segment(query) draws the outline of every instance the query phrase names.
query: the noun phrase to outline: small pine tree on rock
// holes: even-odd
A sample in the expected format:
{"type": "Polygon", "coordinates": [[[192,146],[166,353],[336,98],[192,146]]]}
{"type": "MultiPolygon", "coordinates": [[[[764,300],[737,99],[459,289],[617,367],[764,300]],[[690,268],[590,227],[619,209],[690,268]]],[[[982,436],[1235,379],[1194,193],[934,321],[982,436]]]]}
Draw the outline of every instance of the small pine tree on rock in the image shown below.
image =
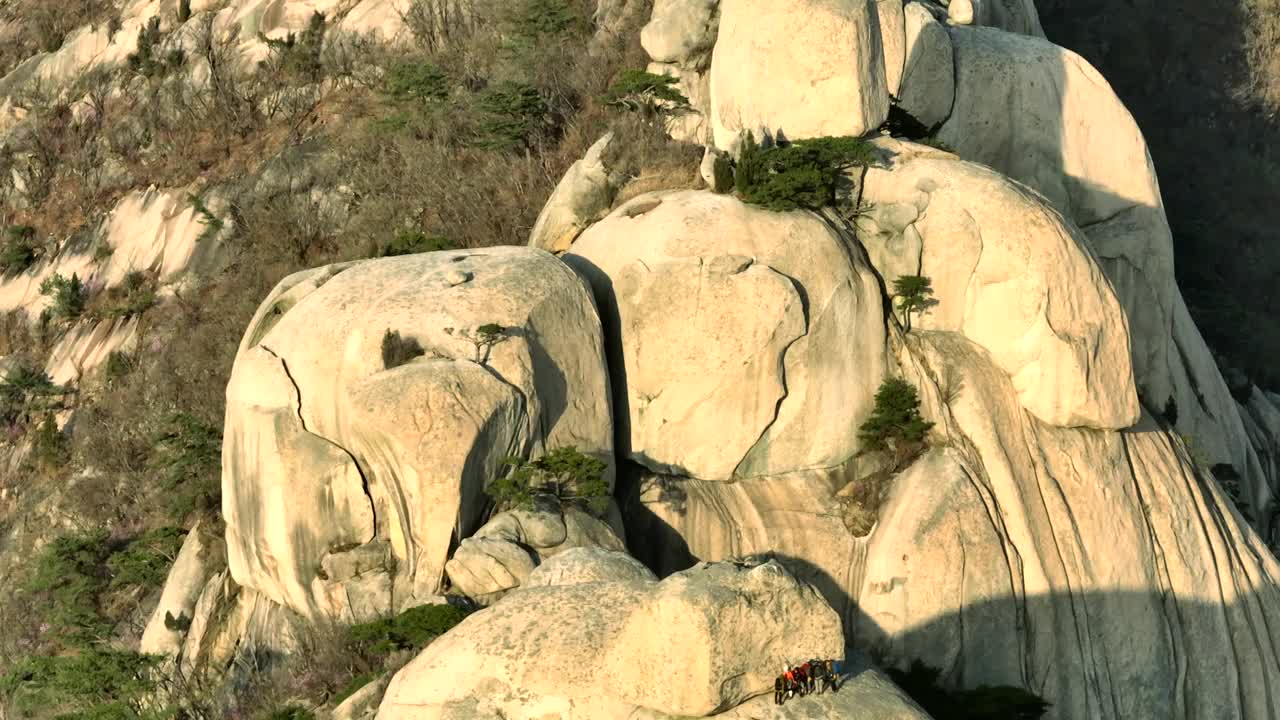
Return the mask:
{"type": "Polygon", "coordinates": [[[902,378],[888,378],[882,383],[875,396],[875,405],[872,414],[860,427],[859,435],[864,451],[893,450],[900,452],[906,447],[923,441],[934,424],[923,419],[919,410],[919,399],[916,389],[902,378]]]}
{"type": "Polygon", "coordinates": [[[932,297],[933,291],[930,278],[923,276],[901,276],[894,281],[894,289],[898,304],[903,313],[904,325],[907,332],[911,331],[911,313],[922,311],[937,303],[932,297]]]}

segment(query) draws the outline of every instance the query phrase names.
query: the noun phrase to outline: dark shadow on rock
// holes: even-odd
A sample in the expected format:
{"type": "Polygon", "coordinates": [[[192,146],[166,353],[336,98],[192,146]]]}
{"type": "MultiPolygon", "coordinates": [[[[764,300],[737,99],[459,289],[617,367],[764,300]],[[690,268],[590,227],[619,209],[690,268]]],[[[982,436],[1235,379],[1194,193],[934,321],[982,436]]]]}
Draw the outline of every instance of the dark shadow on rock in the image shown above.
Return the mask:
{"type": "Polygon", "coordinates": [[[1280,213],[1280,117],[1266,101],[1248,90],[1251,70],[1247,49],[1248,37],[1264,19],[1247,15],[1242,0],[1037,0],[1043,27],[1050,40],[1079,53],[1103,74],[1136,119],[1147,140],[1161,183],[1177,255],[1177,275],[1192,314],[1209,342],[1264,385],[1280,388],[1280,368],[1272,360],[1280,351],[1280,327],[1272,321],[1280,309],[1280,249],[1273,243],[1280,213]]]}

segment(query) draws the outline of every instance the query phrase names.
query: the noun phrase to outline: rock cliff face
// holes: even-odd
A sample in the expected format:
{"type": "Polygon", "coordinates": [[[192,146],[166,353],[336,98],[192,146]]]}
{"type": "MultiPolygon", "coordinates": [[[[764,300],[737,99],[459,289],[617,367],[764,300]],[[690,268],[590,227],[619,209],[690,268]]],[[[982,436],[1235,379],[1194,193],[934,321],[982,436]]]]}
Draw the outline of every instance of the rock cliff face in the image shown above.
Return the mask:
{"type": "Polygon", "coordinates": [[[229,386],[223,462],[223,494],[231,574],[237,582],[305,615],[367,618],[413,604],[415,599],[438,594],[450,545],[478,528],[484,487],[506,458],[569,445],[612,461],[610,406],[598,317],[583,282],[561,263],[540,250],[492,249],[459,253],[420,255],[316,269],[285,279],[264,302],[244,337],[229,386]],[[482,328],[497,325],[487,342],[482,328]]]}
{"type": "MultiPolygon", "coordinates": [[[[377,718],[600,717],[850,717],[835,699],[775,711],[759,701],[783,662],[842,654],[846,642],[899,666],[924,659],[952,686],[1019,685],[1046,697],[1056,718],[1213,720],[1280,716],[1280,569],[1269,547],[1280,446],[1280,399],[1258,391],[1233,398],[1174,283],[1170,236],[1155,171],[1138,127],[1102,77],[1079,57],[1045,40],[1030,0],[923,2],[852,0],[658,0],[641,39],[657,71],[673,73],[694,108],[669,122],[671,134],[731,154],[746,130],[776,141],[875,131],[895,101],[934,128],[946,150],[879,136],[875,166],[850,172],[846,212],[769,212],[713,190],[654,191],[617,204],[605,137],[563,179],[523,248],[444,252],[316,268],[287,278],[266,298],[245,334],[229,386],[222,476],[228,572],[201,570],[202,547],[185,548],[161,606],[196,618],[184,639],[149,629],[148,645],[182,658],[225,656],[232,637],[259,637],[280,618],[363,620],[424,603],[448,589],[489,605],[431,645],[391,680],[377,718]],[[622,514],[601,520],[564,507],[486,515],[485,489],[506,456],[534,457],[569,444],[607,461],[622,514]],[[849,521],[854,495],[889,475],[857,437],[885,377],[902,377],[919,390],[923,415],[934,424],[927,450],[896,475],[869,530],[849,521]],[[888,292],[902,275],[931,276],[937,302],[904,331],[888,292]],[[1252,523],[1179,436],[1192,433],[1209,463],[1235,469],[1252,523]]],[[[870,674],[865,706],[884,709],[878,717],[920,717],[918,709],[870,674]]]]}

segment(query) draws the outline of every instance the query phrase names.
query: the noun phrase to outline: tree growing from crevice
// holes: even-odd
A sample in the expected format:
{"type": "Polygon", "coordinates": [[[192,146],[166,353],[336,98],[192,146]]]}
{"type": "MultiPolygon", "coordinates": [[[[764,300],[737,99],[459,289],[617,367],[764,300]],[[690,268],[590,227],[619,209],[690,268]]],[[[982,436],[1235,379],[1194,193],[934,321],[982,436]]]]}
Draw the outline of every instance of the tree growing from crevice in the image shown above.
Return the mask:
{"type": "Polygon", "coordinates": [[[905,331],[910,332],[912,314],[924,311],[938,303],[932,297],[934,291],[929,277],[914,275],[907,275],[896,278],[894,282],[894,294],[898,306],[902,313],[905,331]]]}
{"type": "Polygon", "coordinates": [[[599,516],[608,508],[609,488],[604,476],[608,466],[602,460],[580,452],[575,446],[556,448],[544,456],[532,461],[517,457],[508,458],[506,462],[512,468],[508,474],[492,481],[485,491],[494,500],[499,509],[531,509],[537,497],[553,497],[562,502],[580,505],[599,516]]]}
{"type": "Polygon", "coordinates": [[[902,378],[888,378],[882,383],[875,396],[875,404],[871,416],[860,426],[859,437],[864,451],[892,450],[902,459],[911,447],[917,446],[924,441],[934,424],[923,419],[920,413],[920,402],[916,388],[902,378]]]}
{"type": "Polygon", "coordinates": [[[487,363],[493,347],[508,338],[508,329],[497,323],[487,323],[473,330],[465,329],[458,330],[450,327],[444,328],[444,333],[459,337],[471,343],[475,347],[474,362],[483,365],[487,363]]]}

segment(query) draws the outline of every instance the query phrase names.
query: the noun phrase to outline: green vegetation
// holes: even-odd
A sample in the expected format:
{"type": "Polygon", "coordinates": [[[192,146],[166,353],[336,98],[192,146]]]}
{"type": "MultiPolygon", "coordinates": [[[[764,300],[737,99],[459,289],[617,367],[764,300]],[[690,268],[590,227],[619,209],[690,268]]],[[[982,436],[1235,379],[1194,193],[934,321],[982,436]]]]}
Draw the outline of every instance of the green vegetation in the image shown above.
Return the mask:
{"type": "Polygon", "coordinates": [[[186,531],[173,527],[162,527],[147,531],[127,544],[124,548],[110,557],[106,564],[110,574],[110,584],[114,589],[125,586],[155,588],[162,585],[186,535],[186,531]]]}
{"type": "Polygon", "coordinates": [[[5,231],[0,249],[0,274],[7,275],[13,275],[21,273],[33,265],[37,256],[34,243],[35,229],[29,226],[9,226],[5,231]]]}
{"type": "Polygon", "coordinates": [[[392,64],[387,70],[384,83],[384,92],[395,101],[425,105],[447,100],[450,92],[450,82],[446,73],[432,63],[403,61],[392,64]]]}
{"type": "Polygon", "coordinates": [[[161,431],[153,437],[153,448],[148,464],[158,472],[159,487],[165,496],[167,509],[173,518],[180,521],[194,513],[215,511],[221,498],[218,471],[220,466],[222,433],[218,428],[189,413],[177,412],[170,414],[161,431]]]}
{"type": "Polygon", "coordinates": [[[138,720],[146,718],[162,719],[167,715],[149,701],[157,688],[152,677],[162,658],[97,646],[93,646],[71,655],[30,658],[0,678],[0,694],[13,698],[15,709],[25,718],[41,710],[58,709],[60,720],[138,720]]]}
{"type": "Polygon", "coordinates": [[[44,419],[36,428],[32,442],[32,449],[34,457],[39,467],[45,470],[53,470],[65,466],[70,459],[70,448],[66,437],[59,427],[54,414],[47,414],[44,419]]]}
{"type": "Polygon", "coordinates": [[[8,424],[24,424],[32,416],[62,409],[61,397],[67,392],[64,387],[54,384],[45,372],[25,365],[19,365],[8,372],[0,382],[0,422],[8,424]]]}
{"type": "Polygon", "coordinates": [[[163,35],[160,28],[160,17],[151,17],[146,25],[139,30],[136,51],[127,56],[127,63],[130,69],[146,78],[160,78],[182,65],[185,61],[185,53],[179,48],[175,48],[162,55],[163,35]]]}
{"type": "Polygon", "coordinates": [[[654,74],[643,70],[629,69],[623,72],[618,80],[610,87],[605,95],[605,100],[607,104],[630,111],[643,113],[648,116],[670,114],[690,108],[688,98],[675,87],[679,79],[672,76],[654,74]]]}
{"type": "Polygon", "coordinates": [[[418,357],[425,355],[425,351],[416,339],[401,336],[400,332],[387,329],[381,343],[381,355],[385,369],[391,369],[405,364],[418,357]]]}
{"type": "Polygon", "coordinates": [[[177,12],[177,19],[179,23],[184,23],[191,18],[192,13],[191,4],[191,0],[180,0],[177,12]]]}
{"type": "Polygon", "coordinates": [[[98,319],[114,319],[139,315],[156,306],[158,299],[155,280],[144,272],[134,271],[127,274],[119,286],[112,288],[96,296],[94,305],[89,314],[98,319]]]}
{"type": "Polygon", "coordinates": [[[736,188],[744,202],[776,211],[803,209],[814,210],[837,204],[836,192],[844,172],[849,168],[874,164],[876,157],[874,148],[863,139],[851,137],[820,138],[764,148],[757,144],[753,135],[748,133],[743,142],[734,178],[736,188]]]}
{"type": "Polygon", "coordinates": [[[486,364],[491,353],[493,347],[507,339],[508,329],[497,323],[488,323],[473,329],[456,329],[449,327],[442,329],[446,334],[464,339],[471,343],[475,347],[474,362],[481,364],[486,364]]]}
{"type": "Polygon", "coordinates": [[[282,39],[268,37],[260,33],[258,38],[267,45],[272,54],[272,58],[262,62],[263,70],[282,73],[306,82],[316,82],[320,80],[324,67],[322,60],[324,40],[328,27],[326,15],[316,10],[309,19],[307,27],[299,34],[290,32],[282,39]]]}
{"type": "Polygon", "coordinates": [[[349,631],[350,638],[360,652],[378,657],[384,657],[396,652],[418,650],[424,647],[437,637],[447,632],[467,617],[471,612],[451,605],[427,605],[411,608],[394,617],[352,626],[349,631]]]}
{"type": "Polygon", "coordinates": [[[539,497],[554,497],[561,502],[579,505],[598,515],[603,514],[607,508],[610,495],[608,484],[604,477],[607,467],[606,463],[594,457],[583,454],[573,446],[554,449],[544,456],[530,462],[518,457],[508,458],[507,463],[511,468],[508,474],[492,481],[485,490],[500,509],[533,507],[535,499],[539,497]]]}
{"type": "Polygon", "coordinates": [[[107,637],[111,624],[98,613],[98,599],[107,586],[104,565],[111,552],[106,531],[94,531],[80,535],[67,535],[56,537],[37,558],[33,575],[25,587],[26,591],[36,594],[45,604],[44,618],[49,625],[49,635],[66,647],[79,647],[107,637]]]}
{"type": "Polygon", "coordinates": [[[475,142],[478,147],[505,152],[517,152],[530,153],[553,132],[555,123],[551,116],[551,108],[536,87],[522,82],[507,81],[488,89],[480,96],[479,103],[482,114],[475,142]]]}
{"type": "Polygon", "coordinates": [[[898,306],[902,313],[905,331],[910,333],[912,313],[921,312],[937,304],[937,300],[932,299],[933,291],[930,278],[922,276],[900,276],[894,280],[894,295],[897,300],[898,306]]]}
{"type": "MultiPolygon", "coordinates": [[[[599,43],[596,55],[583,52],[593,35],[591,0],[514,0],[500,4],[501,18],[426,14],[440,3],[414,2],[411,47],[346,36],[316,53],[319,24],[275,45],[263,66],[246,67],[236,53],[248,38],[223,33],[199,4],[180,32],[190,63],[202,68],[198,83],[165,60],[179,38],[148,27],[141,54],[125,72],[91,73],[74,86],[23,99],[30,111],[0,153],[0,223],[35,227],[13,267],[39,262],[43,249],[107,254],[97,227],[124,194],[149,188],[193,188],[202,244],[221,227],[217,262],[195,283],[151,305],[154,277],[87,295],[83,315],[122,316],[138,311],[138,349],[108,358],[104,383],[86,377],[71,394],[37,373],[0,382],[0,411],[13,442],[29,443],[48,414],[74,407],[76,420],[61,432],[70,460],[53,476],[28,463],[4,479],[17,518],[39,512],[107,533],[82,576],[86,633],[55,631],[49,616],[66,613],[47,590],[11,592],[0,598],[0,677],[37,662],[68,663],[137,642],[139,604],[168,561],[172,531],[195,520],[217,532],[221,439],[228,377],[238,343],[259,302],[284,277],[305,268],[381,255],[523,244],[543,204],[564,171],[607,131],[616,133],[619,169],[635,180],[626,191],[696,186],[698,149],[668,141],[658,124],[608,105],[604,98],[625,69],[645,66],[636,24],[599,43]]],[[[375,657],[361,650],[342,628],[314,628],[317,640],[234,699],[195,697],[189,717],[259,718],[287,699],[319,711],[356,680],[383,675],[411,653],[375,657]]],[[[54,336],[14,315],[7,317],[4,354],[38,368],[54,336]]],[[[454,351],[483,360],[517,330],[481,321],[457,334],[454,351]]],[[[131,702],[127,693],[105,692],[100,698],[50,698],[30,711],[39,720],[131,702]]],[[[6,687],[32,698],[49,673],[29,673],[6,687]]],[[[81,5],[15,0],[24,7],[78,15],[81,5]]],[[[16,695],[0,690],[0,704],[18,716],[16,695]]],[[[0,66],[13,60],[12,46],[0,42],[0,66]]],[[[167,624],[182,629],[192,618],[175,615],[167,624]]],[[[102,23],[119,12],[103,3],[102,23]]],[[[173,0],[163,10],[186,12],[173,0]]]]}
{"type": "Polygon", "coordinates": [[[78,275],[74,274],[69,279],[59,274],[54,274],[43,281],[40,287],[40,294],[51,299],[49,306],[45,310],[46,319],[67,320],[73,320],[77,318],[83,313],[86,303],[86,290],[78,275]]]}
{"type": "Polygon", "coordinates": [[[210,210],[200,196],[193,194],[187,197],[198,217],[198,221],[203,225],[204,229],[197,238],[197,242],[203,243],[215,240],[225,227],[225,221],[210,210]]]}
{"type": "Polygon", "coordinates": [[[1036,720],[1046,713],[1051,704],[1027,690],[1011,686],[982,686],[974,689],[953,691],[944,689],[939,682],[940,671],[917,660],[905,671],[890,667],[887,672],[895,683],[936,720],[1036,720]]]}
{"type": "Polygon", "coordinates": [[[108,356],[104,369],[105,376],[109,380],[115,380],[123,377],[132,372],[135,366],[134,361],[129,354],[121,351],[112,351],[108,356]]]}
{"type": "Polygon", "coordinates": [[[864,452],[891,449],[900,450],[905,446],[922,443],[933,424],[921,418],[917,390],[903,379],[890,377],[883,381],[875,396],[875,404],[872,414],[860,427],[859,436],[864,452]]]}

